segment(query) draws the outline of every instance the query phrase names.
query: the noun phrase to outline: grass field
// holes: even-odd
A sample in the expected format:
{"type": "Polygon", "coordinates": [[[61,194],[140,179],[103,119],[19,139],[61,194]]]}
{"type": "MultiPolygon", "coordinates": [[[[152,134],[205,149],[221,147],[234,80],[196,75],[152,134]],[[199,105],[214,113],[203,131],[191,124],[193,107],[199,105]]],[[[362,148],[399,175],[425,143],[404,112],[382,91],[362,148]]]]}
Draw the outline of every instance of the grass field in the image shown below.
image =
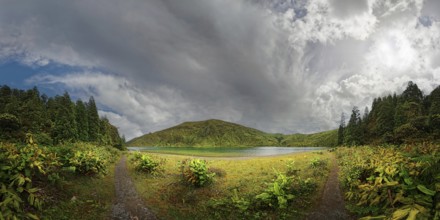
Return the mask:
{"type": "Polygon", "coordinates": [[[162,171],[159,175],[154,176],[137,172],[132,164],[128,162],[129,170],[138,191],[144,199],[147,206],[153,210],[159,218],[168,219],[218,219],[227,217],[242,216],[259,219],[282,218],[289,218],[300,219],[314,204],[318,199],[328,173],[329,159],[332,155],[327,152],[308,152],[278,156],[247,159],[219,158],[206,158],[209,168],[216,173],[215,181],[208,186],[197,188],[189,185],[182,181],[182,177],[178,166],[179,162],[188,158],[188,156],[174,155],[156,155],[152,153],[147,153],[159,160],[163,160],[162,171]],[[238,200],[255,204],[255,196],[263,192],[268,187],[267,183],[273,182],[277,171],[285,173],[289,170],[288,165],[293,162],[294,169],[298,170],[295,178],[312,182],[312,192],[306,195],[297,195],[289,205],[287,209],[248,207],[248,212],[252,211],[252,215],[227,204],[219,208],[213,208],[213,204],[224,203],[231,203],[236,204],[238,200]],[[313,161],[324,161],[322,167],[313,167],[313,161]]]}
{"type": "Polygon", "coordinates": [[[114,174],[115,166],[113,162],[108,168],[108,173],[103,176],[92,177],[84,176],[75,176],[65,181],[58,186],[62,194],[56,195],[60,197],[54,199],[53,201],[48,201],[48,208],[43,211],[42,216],[46,219],[62,220],[79,219],[89,220],[100,219],[108,219],[110,218],[112,206],[115,199],[114,174]]]}

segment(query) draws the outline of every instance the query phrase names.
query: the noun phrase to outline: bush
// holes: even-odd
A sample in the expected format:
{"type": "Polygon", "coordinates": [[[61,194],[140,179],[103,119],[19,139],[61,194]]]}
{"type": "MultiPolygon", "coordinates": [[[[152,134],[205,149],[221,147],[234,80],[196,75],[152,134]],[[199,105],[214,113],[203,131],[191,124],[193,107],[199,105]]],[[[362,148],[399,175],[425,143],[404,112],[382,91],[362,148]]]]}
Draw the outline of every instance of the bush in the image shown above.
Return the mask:
{"type": "Polygon", "coordinates": [[[340,175],[346,189],[346,197],[351,203],[349,206],[351,210],[361,216],[370,215],[365,218],[366,220],[372,216],[396,219],[435,219],[440,217],[440,175],[437,173],[440,168],[440,150],[438,146],[430,145],[412,146],[413,147],[404,146],[400,148],[390,147],[376,147],[338,148],[336,152],[341,165],[341,171],[340,175]]]}
{"type": "Polygon", "coordinates": [[[281,173],[277,171],[277,176],[272,183],[269,183],[268,186],[264,192],[256,196],[255,198],[260,201],[263,206],[270,208],[276,208],[283,209],[287,208],[288,202],[292,201],[296,197],[291,193],[292,189],[292,177],[288,177],[281,173]]]}
{"type": "Polygon", "coordinates": [[[47,152],[47,149],[38,147],[34,142],[32,136],[28,134],[27,139],[28,144],[23,147],[17,147],[13,145],[6,145],[0,144],[0,162],[1,166],[0,173],[0,219],[28,219],[26,218],[39,219],[35,214],[35,211],[41,210],[43,201],[44,192],[41,187],[43,182],[48,182],[49,177],[54,178],[61,165],[58,160],[55,154],[47,152]]]}
{"type": "Polygon", "coordinates": [[[300,170],[295,168],[295,161],[293,160],[289,160],[287,163],[287,169],[286,173],[288,176],[297,175],[300,170]]]}
{"type": "Polygon", "coordinates": [[[137,152],[133,154],[132,162],[133,160],[135,167],[135,169],[138,171],[144,172],[150,174],[157,174],[159,170],[161,162],[160,160],[154,159],[149,155],[140,153],[141,152],[137,152]]]}
{"type": "Polygon", "coordinates": [[[105,147],[84,143],[77,143],[72,146],[68,146],[60,148],[55,149],[55,151],[62,152],[62,160],[65,168],[73,171],[78,174],[90,176],[95,175],[106,174],[109,163],[114,161],[119,153],[117,149],[110,147],[105,147]]]}
{"type": "Polygon", "coordinates": [[[188,183],[196,187],[201,187],[207,184],[212,182],[215,175],[215,173],[209,173],[208,168],[205,160],[195,159],[191,159],[193,160],[185,160],[181,162],[180,163],[180,167],[183,179],[188,183]]]}
{"type": "Polygon", "coordinates": [[[310,167],[315,168],[313,169],[321,168],[325,168],[327,165],[327,161],[325,160],[319,159],[321,158],[315,157],[317,158],[313,158],[310,163],[310,167]]]}

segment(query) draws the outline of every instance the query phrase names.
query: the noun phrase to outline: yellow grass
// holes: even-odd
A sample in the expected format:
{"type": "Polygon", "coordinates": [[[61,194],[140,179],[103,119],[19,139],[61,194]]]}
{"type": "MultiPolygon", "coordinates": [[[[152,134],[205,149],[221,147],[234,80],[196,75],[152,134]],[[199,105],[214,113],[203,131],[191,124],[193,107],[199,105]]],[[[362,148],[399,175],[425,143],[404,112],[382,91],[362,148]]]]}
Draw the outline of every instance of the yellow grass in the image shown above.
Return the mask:
{"type": "Polygon", "coordinates": [[[328,173],[328,169],[314,169],[309,166],[312,159],[317,158],[323,159],[329,161],[330,153],[324,151],[321,153],[313,152],[299,153],[279,156],[250,158],[205,158],[209,167],[222,170],[226,173],[224,176],[216,176],[214,183],[202,188],[194,188],[183,183],[178,165],[178,162],[191,157],[186,156],[157,154],[149,153],[149,155],[153,155],[158,159],[164,159],[163,170],[162,174],[155,176],[143,174],[135,171],[129,159],[128,162],[129,172],[131,173],[135,185],[138,191],[144,199],[147,206],[151,208],[159,217],[165,219],[196,218],[213,217],[207,208],[209,201],[215,199],[229,199],[233,194],[233,190],[236,189],[240,197],[249,198],[253,198],[258,194],[262,193],[267,186],[266,183],[271,182],[275,176],[275,171],[286,172],[288,162],[294,159],[296,168],[300,170],[298,174],[302,179],[312,178],[319,184],[315,194],[300,203],[294,203],[292,208],[303,212],[305,208],[310,208],[317,199],[322,189],[328,173]]]}

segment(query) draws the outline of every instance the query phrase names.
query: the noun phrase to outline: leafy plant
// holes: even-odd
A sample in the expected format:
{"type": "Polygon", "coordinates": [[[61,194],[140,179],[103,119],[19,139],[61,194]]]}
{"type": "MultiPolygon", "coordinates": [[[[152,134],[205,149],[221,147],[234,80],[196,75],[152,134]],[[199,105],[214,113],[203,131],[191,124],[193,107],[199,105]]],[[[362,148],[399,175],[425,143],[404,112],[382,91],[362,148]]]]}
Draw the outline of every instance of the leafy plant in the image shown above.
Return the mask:
{"type": "Polygon", "coordinates": [[[337,154],[341,161],[341,173],[342,181],[347,190],[346,194],[346,198],[353,203],[351,210],[361,215],[368,215],[366,219],[373,216],[385,216],[394,219],[434,219],[439,216],[440,200],[440,176],[438,173],[440,151],[437,146],[430,145],[422,146],[410,147],[406,146],[401,148],[387,147],[338,148],[337,154]]]}
{"type": "Polygon", "coordinates": [[[295,161],[293,160],[289,160],[287,163],[287,169],[286,174],[290,176],[295,175],[297,175],[300,170],[301,169],[297,169],[295,166],[295,161]]]}
{"type": "Polygon", "coordinates": [[[208,168],[205,160],[195,159],[191,159],[193,160],[185,160],[180,162],[180,166],[183,179],[187,182],[196,187],[201,187],[207,184],[212,182],[215,175],[215,173],[209,173],[208,168]]]}
{"type": "Polygon", "coordinates": [[[41,181],[47,181],[48,176],[58,171],[60,165],[55,154],[46,152],[45,148],[39,148],[33,141],[32,135],[27,134],[27,145],[23,147],[17,147],[13,145],[8,145],[0,144],[0,163],[2,166],[0,170],[0,219],[39,219],[34,212],[42,209],[44,191],[37,185],[41,181]]]}
{"type": "Polygon", "coordinates": [[[323,160],[318,157],[314,158],[313,158],[310,163],[310,166],[315,169],[319,168],[323,168],[327,166],[327,161],[323,160]]]}
{"type": "Polygon", "coordinates": [[[135,165],[135,169],[139,171],[151,174],[155,174],[159,171],[160,167],[161,161],[154,159],[149,155],[147,154],[143,154],[139,152],[137,152],[133,154],[133,156],[132,163],[133,161],[135,165]]]}
{"type": "Polygon", "coordinates": [[[80,174],[88,175],[105,174],[107,171],[107,162],[105,158],[98,152],[93,150],[87,150],[85,151],[76,151],[73,155],[69,160],[69,165],[75,168],[75,171],[80,174]]]}
{"type": "Polygon", "coordinates": [[[258,201],[259,199],[263,205],[272,208],[276,208],[283,209],[287,208],[288,202],[292,201],[296,197],[290,193],[292,189],[292,177],[288,177],[280,172],[276,172],[277,177],[273,181],[272,183],[269,183],[265,191],[255,197],[258,201]]]}

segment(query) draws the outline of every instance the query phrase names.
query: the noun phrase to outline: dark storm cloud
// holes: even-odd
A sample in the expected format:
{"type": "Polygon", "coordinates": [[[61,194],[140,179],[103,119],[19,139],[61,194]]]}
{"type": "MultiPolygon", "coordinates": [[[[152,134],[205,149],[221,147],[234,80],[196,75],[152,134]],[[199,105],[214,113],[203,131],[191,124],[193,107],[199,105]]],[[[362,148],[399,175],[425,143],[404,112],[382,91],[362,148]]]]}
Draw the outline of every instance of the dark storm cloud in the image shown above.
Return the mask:
{"type": "MultiPolygon", "coordinates": [[[[267,131],[282,132],[308,132],[335,128],[341,111],[348,111],[353,104],[368,105],[368,100],[362,99],[388,91],[405,80],[417,76],[409,75],[404,71],[413,71],[410,66],[398,69],[398,73],[404,75],[395,80],[387,76],[390,65],[405,60],[410,61],[420,56],[437,57],[437,52],[427,48],[436,42],[438,23],[434,19],[428,29],[419,29],[424,33],[418,36],[413,29],[387,31],[395,27],[406,27],[409,22],[417,21],[420,9],[415,2],[408,0],[401,4],[393,1],[324,1],[294,0],[290,1],[234,0],[155,0],[139,1],[135,0],[57,1],[17,1],[3,0],[0,10],[0,59],[16,59],[27,65],[65,64],[84,70],[62,75],[43,73],[30,79],[31,83],[60,83],[74,91],[81,90],[87,94],[93,94],[102,105],[114,112],[99,112],[105,114],[123,130],[129,138],[142,133],[157,130],[183,121],[219,118],[254,126],[267,131]],[[395,46],[400,53],[393,53],[387,50],[388,39],[399,39],[395,46]],[[419,43],[425,54],[416,54],[414,41],[419,43]],[[393,86],[383,87],[381,83],[391,81],[393,86]],[[370,89],[377,84],[377,91],[370,89]],[[387,59],[379,59],[378,54],[387,59]]],[[[423,68],[428,78],[438,71],[428,65],[423,68]]],[[[439,16],[424,9],[426,16],[439,16]]]]}

